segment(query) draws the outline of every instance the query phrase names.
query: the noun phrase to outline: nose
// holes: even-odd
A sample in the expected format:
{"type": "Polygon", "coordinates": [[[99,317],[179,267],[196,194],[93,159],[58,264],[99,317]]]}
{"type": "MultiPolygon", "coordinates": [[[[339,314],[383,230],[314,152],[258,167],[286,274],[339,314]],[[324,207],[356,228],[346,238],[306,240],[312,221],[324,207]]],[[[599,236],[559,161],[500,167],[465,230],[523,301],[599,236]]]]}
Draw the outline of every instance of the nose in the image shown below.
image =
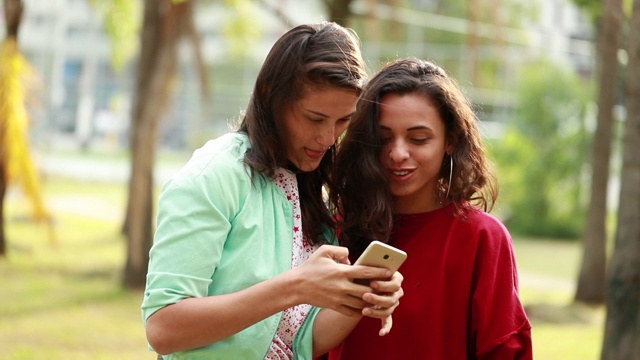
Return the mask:
{"type": "Polygon", "coordinates": [[[334,126],[326,126],[321,130],[316,139],[316,141],[326,149],[332,146],[336,141],[336,130],[334,126]]]}
{"type": "Polygon", "coordinates": [[[395,163],[401,163],[409,157],[409,151],[406,145],[401,141],[389,142],[388,146],[389,156],[391,160],[395,163]]]}

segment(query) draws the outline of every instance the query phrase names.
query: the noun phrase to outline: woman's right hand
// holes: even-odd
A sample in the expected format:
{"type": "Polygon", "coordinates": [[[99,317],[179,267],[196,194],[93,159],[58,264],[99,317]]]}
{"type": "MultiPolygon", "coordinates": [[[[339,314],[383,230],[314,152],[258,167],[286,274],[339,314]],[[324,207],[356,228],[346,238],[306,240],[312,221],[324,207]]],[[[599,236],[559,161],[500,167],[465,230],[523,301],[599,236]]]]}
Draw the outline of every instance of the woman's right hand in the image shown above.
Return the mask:
{"type": "Polygon", "coordinates": [[[362,309],[373,307],[371,303],[364,300],[364,295],[376,292],[369,286],[353,283],[353,279],[391,279],[393,274],[390,270],[381,268],[365,266],[351,266],[348,257],[348,248],[330,245],[324,245],[319,248],[301,265],[291,271],[290,275],[294,276],[294,291],[297,295],[300,303],[307,303],[319,307],[332,309],[344,315],[351,316],[362,316],[362,309]]]}

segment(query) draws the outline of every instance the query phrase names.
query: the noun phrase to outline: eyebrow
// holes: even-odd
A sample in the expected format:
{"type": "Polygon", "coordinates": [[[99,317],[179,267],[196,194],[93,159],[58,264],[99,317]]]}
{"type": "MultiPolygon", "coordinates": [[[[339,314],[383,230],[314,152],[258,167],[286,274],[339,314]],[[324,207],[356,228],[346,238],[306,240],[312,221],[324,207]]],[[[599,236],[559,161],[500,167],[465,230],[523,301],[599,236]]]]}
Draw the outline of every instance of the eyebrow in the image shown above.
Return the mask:
{"type": "MultiPolygon", "coordinates": [[[[324,114],[324,113],[308,109],[303,109],[307,112],[324,118],[329,118],[329,115],[324,114]]],[[[340,119],[351,117],[352,117],[355,112],[355,111],[347,115],[340,117],[340,119]]]]}
{"type": "MultiPolygon", "coordinates": [[[[416,131],[421,130],[434,131],[430,127],[422,125],[417,125],[419,126],[414,126],[407,129],[407,131],[416,131]]],[[[391,130],[391,128],[382,125],[379,127],[383,130],[391,130]]]]}

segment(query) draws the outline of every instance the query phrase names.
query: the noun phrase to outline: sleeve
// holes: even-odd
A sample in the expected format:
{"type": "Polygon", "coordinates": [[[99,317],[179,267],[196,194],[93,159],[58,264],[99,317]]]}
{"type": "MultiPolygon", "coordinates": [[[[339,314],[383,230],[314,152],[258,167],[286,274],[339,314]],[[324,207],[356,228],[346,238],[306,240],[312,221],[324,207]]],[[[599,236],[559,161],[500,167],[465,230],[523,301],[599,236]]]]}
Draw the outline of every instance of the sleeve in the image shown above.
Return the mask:
{"type": "MultiPolygon", "coordinates": [[[[317,358],[313,358],[313,326],[316,317],[322,308],[313,306],[307,315],[302,326],[299,329],[293,345],[294,360],[320,360],[324,359],[323,357],[317,358]]],[[[325,226],[323,229],[323,234],[330,244],[337,245],[337,241],[334,230],[325,226]]]]}
{"type": "Polygon", "coordinates": [[[313,307],[312,308],[307,315],[303,324],[296,335],[293,346],[294,360],[313,360],[313,323],[321,308],[313,307]]]}
{"type": "Polygon", "coordinates": [[[230,166],[226,166],[223,161],[214,161],[205,157],[204,159],[193,159],[171,180],[166,183],[159,199],[157,226],[153,245],[151,249],[146,288],[142,305],[144,323],[157,310],[186,298],[207,296],[212,277],[221,259],[225,242],[231,227],[231,222],[241,205],[240,199],[244,197],[241,184],[243,178],[230,166]]]}
{"type": "Polygon", "coordinates": [[[531,336],[530,326],[525,329],[522,329],[508,336],[495,348],[479,357],[477,358],[480,360],[533,360],[531,336]]]}
{"type": "Polygon", "coordinates": [[[471,328],[472,337],[475,341],[476,354],[479,359],[532,359],[530,324],[520,300],[518,292],[518,277],[516,260],[511,237],[506,228],[496,219],[492,217],[487,217],[478,234],[479,238],[478,251],[474,267],[474,284],[472,305],[471,328]]]}

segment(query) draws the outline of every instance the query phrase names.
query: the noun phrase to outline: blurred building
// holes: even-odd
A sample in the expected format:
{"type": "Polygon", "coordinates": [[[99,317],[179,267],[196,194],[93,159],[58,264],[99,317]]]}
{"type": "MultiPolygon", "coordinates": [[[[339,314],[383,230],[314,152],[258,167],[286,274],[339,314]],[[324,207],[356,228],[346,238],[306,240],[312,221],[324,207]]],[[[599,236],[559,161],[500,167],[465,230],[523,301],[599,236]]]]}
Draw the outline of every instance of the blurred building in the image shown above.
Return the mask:
{"type": "MultiPolygon", "coordinates": [[[[102,18],[87,0],[25,0],[25,12],[19,38],[21,49],[37,69],[46,87],[40,98],[41,110],[34,112],[34,136],[38,147],[95,148],[118,149],[126,148],[136,65],[134,60],[120,72],[115,72],[111,65],[111,43],[103,28],[102,18]]],[[[400,42],[381,41],[363,25],[358,31],[363,41],[363,49],[373,71],[382,60],[397,56],[413,56],[429,58],[448,67],[468,90],[474,101],[484,105],[483,115],[488,125],[500,122],[508,113],[514,102],[511,85],[520,63],[543,53],[554,61],[568,64],[588,76],[593,68],[592,30],[586,18],[567,0],[539,0],[533,2],[538,12],[533,21],[526,21],[524,30],[509,27],[506,23],[498,29],[492,24],[480,24],[475,29],[482,39],[500,38],[502,48],[484,45],[479,47],[477,57],[488,58],[502,57],[501,85],[491,90],[476,86],[469,80],[468,47],[463,44],[452,45],[435,43],[425,36],[425,29],[434,29],[466,37],[471,28],[465,19],[443,17],[432,12],[438,2],[431,0],[410,0],[413,9],[393,10],[384,5],[377,5],[377,17],[397,21],[405,28],[406,37],[400,42]]],[[[254,25],[261,35],[255,42],[241,43],[244,57],[234,53],[239,40],[230,39],[224,28],[235,13],[216,2],[199,2],[196,14],[197,29],[201,32],[203,51],[209,66],[213,98],[202,100],[192,51],[186,44],[181,49],[180,80],[170,112],[161,123],[161,145],[166,148],[193,149],[209,138],[228,131],[230,122],[238,119],[247,102],[260,65],[276,38],[289,27],[273,11],[256,5],[256,21],[254,25]]],[[[294,24],[325,19],[325,10],[320,0],[264,0],[266,4],[278,9],[294,24]]],[[[357,16],[364,18],[369,10],[367,0],[356,0],[353,7],[357,16]]]]}
{"type": "MultiPolygon", "coordinates": [[[[95,147],[118,149],[126,147],[137,65],[134,58],[122,71],[115,72],[111,64],[111,42],[104,29],[102,17],[88,0],[25,0],[25,10],[19,34],[20,49],[37,70],[44,85],[44,91],[39,92],[39,107],[32,113],[35,142],[38,147],[67,148],[73,149],[95,147]]],[[[272,43],[287,27],[270,12],[256,7],[261,35],[260,42],[247,44],[242,60],[232,55],[231,44],[235,41],[224,34],[224,26],[233,15],[229,9],[202,1],[196,12],[196,26],[201,33],[204,54],[208,63],[213,91],[212,99],[202,99],[191,48],[186,44],[180,48],[181,63],[179,84],[176,90],[170,112],[161,123],[161,145],[170,149],[197,146],[207,138],[228,131],[228,123],[238,117],[248,100],[258,68],[272,43]],[[188,144],[191,140],[198,144],[188,144]]],[[[293,6],[305,11],[293,11],[291,20],[299,22],[320,20],[317,1],[297,1],[293,6]]],[[[0,36],[4,36],[4,27],[1,27],[0,36]]]]}
{"type": "MultiPolygon", "coordinates": [[[[375,18],[399,23],[405,28],[402,43],[378,41],[370,38],[364,41],[363,47],[368,57],[382,59],[391,57],[415,56],[433,60],[456,77],[472,99],[481,109],[480,115],[489,136],[499,136],[503,124],[509,120],[518,101],[515,90],[523,64],[531,63],[543,58],[574,70],[586,79],[593,77],[595,57],[594,30],[589,18],[577,8],[572,0],[468,0],[467,5],[474,3],[485,8],[484,19],[474,24],[465,18],[438,15],[445,1],[433,0],[408,0],[414,7],[396,10],[387,5],[378,4],[375,18]],[[483,62],[496,68],[495,84],[488,86],[474,76],[474,67],[483,62]],[[458,42],[436,41],[439,36],[443,38],[457,38],[458,42]]],[[[359,17],[366,18],[371,12],[367,1],[356,1],[354,8],[359,17]]],[[[360,34],[370,35],[367,26],[363,25],[359,30],[360,34]]]]}

